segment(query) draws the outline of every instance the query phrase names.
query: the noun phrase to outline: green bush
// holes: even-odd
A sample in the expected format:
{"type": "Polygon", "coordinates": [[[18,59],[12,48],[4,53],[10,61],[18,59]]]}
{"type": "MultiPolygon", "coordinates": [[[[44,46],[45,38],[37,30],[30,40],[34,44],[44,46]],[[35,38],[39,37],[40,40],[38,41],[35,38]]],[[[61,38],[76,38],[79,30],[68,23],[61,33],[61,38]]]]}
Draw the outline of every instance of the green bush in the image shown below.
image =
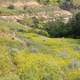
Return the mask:
{"type": "Polygon", "coordinates": [[[35,29],[34,32],[41,35],[49,37],[49,35],[47,31],[40,29],[35,29]]]}
{"type": "Polygon", "coordinates": [[[80,12],[75,15],[73,17],[69,22],[67,25],[68,26],[71,28],[70,33],[71,36],[72,34],[72,37],[76,38],[80,38],[80,12]]]}
{"type": "Polygon", "coordinates": [[[45,26],[45,30],[47,30],[47,31],[51,38],[52,37],[65,37],[68,31],[68,29],[69,28],[65,27],[65,23],[59,20],[55,21],[50,21],[52,22],[49,21],[45,26]]]}

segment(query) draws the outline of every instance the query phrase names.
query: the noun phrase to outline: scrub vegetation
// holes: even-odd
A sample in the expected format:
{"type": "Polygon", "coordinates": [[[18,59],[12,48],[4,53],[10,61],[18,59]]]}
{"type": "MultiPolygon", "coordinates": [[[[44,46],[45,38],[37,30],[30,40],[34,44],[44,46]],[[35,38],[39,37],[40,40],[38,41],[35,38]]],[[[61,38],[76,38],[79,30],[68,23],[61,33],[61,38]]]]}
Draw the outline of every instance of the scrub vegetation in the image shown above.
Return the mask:
{"type": "Polygon", "coordinates": [[[76,6],[78,0],[75,1],[75,0],[71,3],[71,0],[67,0],[72,4],[69,5],[73,4],[76,8],[72,7],[71,8],[67,7],[67,9],[63,8],[68,5],[63,5],[66,4],[67,4],[66,0],[33,0],[30,2],[35,2],[40,5],[36,7],[32,7],[33,5],[31,4],[27,6],[28,5],[20,6],[15,6],[14,3],[20,2],[21,3],[25,2],[29,4],[30,1],[26,0],[4,0],[0,0],[0,45],[0,80],[80,80],[80,19],[79,4],[76,6]]]}

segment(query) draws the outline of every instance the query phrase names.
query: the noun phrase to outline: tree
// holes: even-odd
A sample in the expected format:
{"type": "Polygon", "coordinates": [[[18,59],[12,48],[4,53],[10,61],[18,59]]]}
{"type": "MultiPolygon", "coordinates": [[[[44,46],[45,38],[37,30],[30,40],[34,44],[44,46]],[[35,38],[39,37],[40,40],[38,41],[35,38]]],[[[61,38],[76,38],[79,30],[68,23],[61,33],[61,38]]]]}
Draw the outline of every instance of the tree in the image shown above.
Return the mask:
{"type": "Polygon", "coordinates": [[[67,29],[68,30],[66,26],[65,28],[65,23],[60,20],[55,20],[57,21],[49,21],[45,26],[45,28],[50,36],[51,37],[65,37],[67,33],[67,29]]]}
{"type": "Polygon", "coordinates": [[[67,26],[70,27],[70,35],[71,35],[75,38],[80,37],[80,12],[78,13],[74,16],[73,17],[69,22],[67,26]]]}

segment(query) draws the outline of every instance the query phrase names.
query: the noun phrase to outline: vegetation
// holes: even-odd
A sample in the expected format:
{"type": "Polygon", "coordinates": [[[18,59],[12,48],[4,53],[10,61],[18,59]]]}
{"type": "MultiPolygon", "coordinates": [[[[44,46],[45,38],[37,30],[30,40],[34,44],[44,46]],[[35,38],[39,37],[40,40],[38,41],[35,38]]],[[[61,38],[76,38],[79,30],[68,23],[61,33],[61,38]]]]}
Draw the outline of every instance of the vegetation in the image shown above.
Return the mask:
{"type": "Polygon", "coordinates": [[[57,21],[53,21],[46,23],[48,24],[44,26],[47,26],[45,27],[47,31],[51,37],[65,37],[67,35],[68,31],[68,27],[65,26],[64,22],[63,22],[59,20],[55,20],[57,21]]]}
{"type": "Polygon", "coordinates": [[[70,21],[67,25],[67,26],[71,27],[70,34],[71,35],[76,38],[79,37],[80,33],[80,23],[79,25],[80,21],[80,12],[76,14],[70,21]],[[76,26],[77,25],[79,26],[76,26]]]}
{"type": "MultiPolygon", "coordinates": [[[[7,80],[5,79],[12,80],[27,80],[25,79],[33,80],[37,80],[42,79],[40,80],[47,79],[54,80],[54,79],[58,80],[62,79],[63,80],[65,79],[72,80],[74,79],[75,80],[78,78],[80,79],[79,67],[80,67],[79,61],[80,61],[80,43],[79,45],[80,40],[79,39],[75,39],[53,38],[48,38],[34,33],[25,31],[25,27],[22,25],[20,25],[16,23],[14,24],[18,26],[16,26],[12,25],[11,22],[9,23],[3,21],[3,22],[1,22],[3,25],[0,30],[3,32],[4,30],[4,35],[5,36],[0,36],[0,49],[1,53],[0,54],[1,56],[0,65],[2,69],[0,69],[0,76],[1,80],[7,80]],[[15,32],[16,30],[16,35],[15,37],[12,33],[10,37],[10,35],[8,35],[14,31],[15,32]],[[6,34],[5,32],[7,32],[7,36],[6,34]],[[2,23],[4,22],[4,24],[2,23]]],[[[1,35],[1,32],[0,34],[1,35]]]]}
{"type": "Polygon", "coordinates": [[[54,5],[59,4],[59,2],[62,0],[37,0],[37,1],[46,5],[46,4],[50,4],[54,5]]]}
{"type": "MultiPolygon", "coordinates": [[[[34,8],[28,7],[26,9],[20,8],[18,8],[12,4],[11,4],[6,7],[0,7],[0,80],[80,80],[80,12],[76,14],[73,14],[72,18],[70,18],[68,22],[65,22],[63,16],[59,16],[55,17],[53,14],[53,13],[59,6],[59,0],[37,0],[42,4],[39,4],[43,6],[34,8]],[[51,6],[48,4],[52,4],[51,6]],[[55,9],[54,11],[54,7],[56,7],[55,9]],[[42,15],[45,14],[47,15],[42,15]]],[[[15,0],[11,0],[9,1],[16,2],[16,0],[15,0]]],[[[59,9],[57,10],[61,10],[63,9],[59,9]]],[[[4,1],[5,3],[5,0],[3,0],[4,1]]],[[[26,0],[22,0],[24,1],[26,0]]]]}

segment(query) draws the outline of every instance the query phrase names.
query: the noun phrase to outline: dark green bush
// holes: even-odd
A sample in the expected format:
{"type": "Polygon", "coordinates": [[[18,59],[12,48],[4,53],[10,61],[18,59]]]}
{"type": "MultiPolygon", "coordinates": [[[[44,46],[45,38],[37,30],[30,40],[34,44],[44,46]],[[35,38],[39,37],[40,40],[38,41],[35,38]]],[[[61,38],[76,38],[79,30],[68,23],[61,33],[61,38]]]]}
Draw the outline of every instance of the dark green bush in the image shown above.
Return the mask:
{"type": "Polygon", "coordinates": [[[80,12],[78,13],[74,16],[73,17],[69,22],[67,25],[68,26],[71,28],[70,33],[71,36],[75,38],[80,38],[80,12]]]}
{"type": "Polygon", "coordinates": [[[45,30],[47,30],[47,31],[51,38],[52,37],[65,37],[66,36],[68,31],[68,27],[65,26],[65,23],[59,20],[55,21],[50,21],[52,22],[49,21],[45,26],[45,30]]]}

